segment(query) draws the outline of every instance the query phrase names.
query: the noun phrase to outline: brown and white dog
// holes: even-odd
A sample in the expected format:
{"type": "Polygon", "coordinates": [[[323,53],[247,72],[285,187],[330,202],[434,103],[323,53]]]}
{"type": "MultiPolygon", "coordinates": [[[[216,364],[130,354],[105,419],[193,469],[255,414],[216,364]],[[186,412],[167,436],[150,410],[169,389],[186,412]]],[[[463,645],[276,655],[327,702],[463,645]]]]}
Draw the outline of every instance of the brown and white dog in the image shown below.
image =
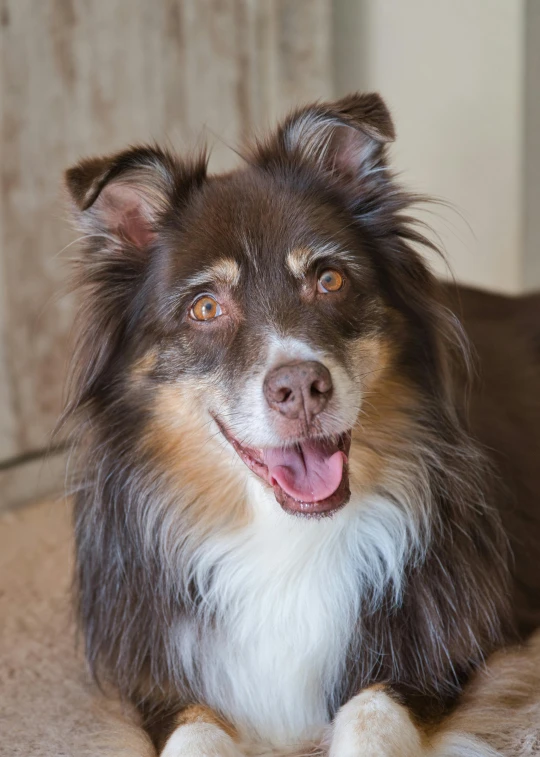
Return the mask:
{"type": "Polygon", "coordinates": [[[385,145],[395,137],[391,119],[382,100],[374,93],[306,107],[292,114],[271,137],[251,147],[239,171],[208,177],[205,156],[186,161],[156,147],[137,147],[115,156],[84,161],[67,172],[67,184],[85,240],[79,271],[84,298],[69,411],[79,418],[80,479],[76,501],[77,587],[88,661],[97,677],[112,683],[138,707],[162,757],[234,756],[245,750],[293,751],[328,743],[332,757],[420,754],[433,724],[450,708],[470,674],[494,650],[535,628],[540,618],[540,298],[514,300],[441,285],[414,248],[426,242],[410,214],[414,198],[399,187],[387,165],[385,145]],[[478,354],[481,377],[470,385],[469,338],[478,354]]]}

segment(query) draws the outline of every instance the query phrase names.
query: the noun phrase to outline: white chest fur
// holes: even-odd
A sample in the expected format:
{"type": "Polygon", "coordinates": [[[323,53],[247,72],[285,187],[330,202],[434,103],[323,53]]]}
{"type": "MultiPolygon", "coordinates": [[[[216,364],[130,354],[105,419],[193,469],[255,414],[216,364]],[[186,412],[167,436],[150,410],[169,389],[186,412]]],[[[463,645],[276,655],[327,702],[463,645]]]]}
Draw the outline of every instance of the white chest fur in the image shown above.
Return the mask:
{"type": "Polygon", "coordinates": [[[272,494],[257,487],[253,522],[241,532],[207,542],[198,555],[195,567],[200,586],[206,584],[205,605],[212,611],[213,623],[199,640],[184,645],[183,654],[199,664],[202,694],[209,705],[222,712],[246,738],[255,738],[278,747],[292,746],[297,742],[317,738],[328,719],[328,702],[342,674],[348,645],[358,615],[360,602],[367,587],[380,591],[392,581],[398,592],[411,534],[406,512],[384,499],[353,502],[332,518],[313,520],[294,518],[278,509],[272,494]]]}

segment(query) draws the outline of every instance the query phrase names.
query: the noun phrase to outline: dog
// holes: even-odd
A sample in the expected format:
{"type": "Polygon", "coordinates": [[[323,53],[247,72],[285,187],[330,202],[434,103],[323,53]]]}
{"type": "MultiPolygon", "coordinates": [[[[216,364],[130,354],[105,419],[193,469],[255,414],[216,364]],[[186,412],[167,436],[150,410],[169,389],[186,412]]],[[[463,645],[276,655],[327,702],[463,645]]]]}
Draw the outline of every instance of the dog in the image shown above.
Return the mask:
{"type": "Polygon", "coordinates": [[[205,153],[182,159],[156,146],[135,147],[114,156],[84,160],[66,172],[66,184],[84,244],[78,267],[81,307],[67,415],[75,418],[79,477],[75,502],[76,584],[79,614],[90,670],[137,707],[161,757],[217,755],[231,757],[259,750],[283,753],[328,747],[331,757],[421,754],[432,727],[450,711],[470,675],[492,652],[526,636],[540,624],[540,399],[540,297],[506,298],[438,282],[418,248],[433,247],[413,218],[417,197],[400,188],[388,164],[387,146],[395,137],[390,114],[378,94],[354,94],[332,103],[316,103],[295,111],[270,135],[246,148],[238,171],[208,176],[205,153]]]}

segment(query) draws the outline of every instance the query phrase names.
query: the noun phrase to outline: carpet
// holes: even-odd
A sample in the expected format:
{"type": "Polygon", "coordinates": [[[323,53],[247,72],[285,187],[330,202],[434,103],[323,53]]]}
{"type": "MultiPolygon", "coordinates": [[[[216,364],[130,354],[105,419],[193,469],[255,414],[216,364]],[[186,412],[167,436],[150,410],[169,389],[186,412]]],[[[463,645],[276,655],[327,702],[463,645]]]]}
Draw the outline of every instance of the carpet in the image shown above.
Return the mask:
{"type": "Polygon", "coordinates": [[[155,753],[143,731],[136,726],[135,716],[112,698],[107,699],[96,690],[87,673],[81,651],[77,647],[70,597],[72,561],[72,543],[69,505],[64,501],[57,501],[1,515],[0,520],[0,755],[8,757],[143,757],[154,757],[155,753]]]}

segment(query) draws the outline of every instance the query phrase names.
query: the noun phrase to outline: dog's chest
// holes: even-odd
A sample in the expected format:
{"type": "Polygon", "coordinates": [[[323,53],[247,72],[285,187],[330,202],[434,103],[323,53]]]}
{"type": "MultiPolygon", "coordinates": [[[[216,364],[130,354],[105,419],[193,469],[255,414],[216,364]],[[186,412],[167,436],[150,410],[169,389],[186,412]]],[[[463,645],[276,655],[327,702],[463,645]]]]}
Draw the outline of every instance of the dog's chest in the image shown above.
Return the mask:
{"type": "Polygon", "coordinates": [[[346,530],[341,523],[310,523],[280,519],[277,523],[266,524],[253,528],[247,538],[240,540],[221,559],[213,576],[210,601],[217,610],[217,619],[213,630],[205,633],[200,662],[203,691],[207,703],[220,711],[244,734],[280,746],[317,738],[328,719],[328,705],[343,675],[346,652],[358,610],[359,595],[358,574],[346,543],[346,530]]]}

